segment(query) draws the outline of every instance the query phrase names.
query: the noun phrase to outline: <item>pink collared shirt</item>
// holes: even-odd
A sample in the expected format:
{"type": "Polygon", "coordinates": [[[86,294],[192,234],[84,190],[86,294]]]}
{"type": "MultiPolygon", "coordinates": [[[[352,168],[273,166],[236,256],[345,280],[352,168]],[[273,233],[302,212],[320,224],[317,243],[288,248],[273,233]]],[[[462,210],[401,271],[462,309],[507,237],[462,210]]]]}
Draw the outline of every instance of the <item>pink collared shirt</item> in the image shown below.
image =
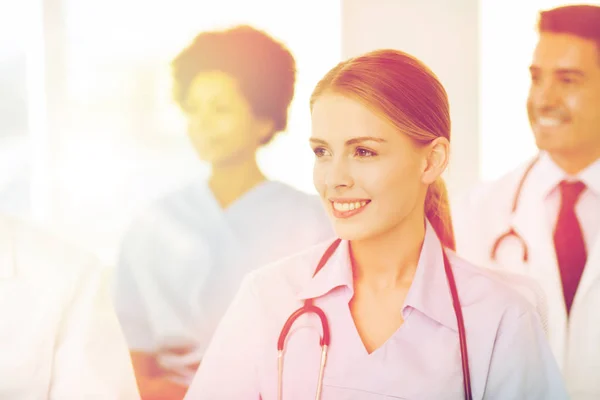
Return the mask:
{"type": "MultiPolygon", "coordinates": [[[[310,297],[327,315],[331,332],[331,344],[324,377],[322,400],[437,399],[464,399],[460,347],[456,319],[443,265],[442,247],[432,227],[428,224],[416,273],[402,310],[404,323],[381,347],[369,354],[362,343],[352,318],[348,304],[353,295],[353,281],[348,242],[343,241],[324,268],[313,278],[313,272],[329,242],[253,272],[247,276],[237,296],[220,324],[185,399],[236,399],[269,400],[277,398],[277,339],[287,318],[310,297]]],[[[551,353],[536,313],[527,301],[487,271],[474,267],[448,251],[456,281],[465,321],[473,395],[475,399],[567,399],[560,372],[551,353]]],[[[315,315],[306,315],[299,318],[293,326],[286,342],[283,381],[283,398],[307,400],[315,397],[321,350],[319,344],[322,325],[315,315]]]]}

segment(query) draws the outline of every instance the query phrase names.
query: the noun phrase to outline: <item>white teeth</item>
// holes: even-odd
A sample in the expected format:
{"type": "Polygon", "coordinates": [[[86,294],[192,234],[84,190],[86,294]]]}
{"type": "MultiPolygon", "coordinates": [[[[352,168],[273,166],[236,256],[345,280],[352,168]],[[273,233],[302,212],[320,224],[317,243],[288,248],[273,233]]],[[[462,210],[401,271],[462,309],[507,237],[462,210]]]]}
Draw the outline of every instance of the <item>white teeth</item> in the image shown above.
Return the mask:
{"type": "Polygon", "coordinates": [[[559,125],[563,122],[559,119],[546,117],[539,117],[537,123],[538,121],[538,124],[543,126],[554,127],[559,125]]]}
{"type": "Polygon", "coordinates": [[[333,202],[333,206],[335,210],[343,212],[355,210],[365,206],[368,202],[367,201],[363,201],[361,202],[347,203],[333,202]]]}

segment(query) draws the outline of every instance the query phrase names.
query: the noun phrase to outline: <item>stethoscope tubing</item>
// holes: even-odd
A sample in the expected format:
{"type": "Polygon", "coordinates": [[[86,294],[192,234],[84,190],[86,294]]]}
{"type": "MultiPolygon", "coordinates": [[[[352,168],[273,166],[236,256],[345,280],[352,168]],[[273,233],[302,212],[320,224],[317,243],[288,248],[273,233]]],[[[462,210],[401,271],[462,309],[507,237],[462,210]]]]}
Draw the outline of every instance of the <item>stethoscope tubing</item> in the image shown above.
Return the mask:
{"type": "MultiPolygon", "coordinates": [[[[283,365],[285,342],[293,324],[300,316],[310,313],[316,314],[320,320],[322,328],[322,335],[320,341],[320,345],[322,349],[320,365],[315,399],[320,400],[322,395],[324,373],[330,342],[330,329],[327,318],[323,310],[316,306],[313,299],[307,299],[302,307],[293,312],[284,324],[279,336],[277,345],[278,357],[278,386],[277,390],[278,400],[282,400],[283,392],[283,365]]],[[[450,290],[458,328],[461,357],[461,364],[463,375],[463,383],[465,399],[470,400],[472,399],[471,383],[465,325],[455,280],[446,252],[442,249],[445,273],[450,290]]],[[[337,239],[328,248],[323,254],[313,275],[313,278],[324,266],[340,244],[341,240],[337,239]]]]}

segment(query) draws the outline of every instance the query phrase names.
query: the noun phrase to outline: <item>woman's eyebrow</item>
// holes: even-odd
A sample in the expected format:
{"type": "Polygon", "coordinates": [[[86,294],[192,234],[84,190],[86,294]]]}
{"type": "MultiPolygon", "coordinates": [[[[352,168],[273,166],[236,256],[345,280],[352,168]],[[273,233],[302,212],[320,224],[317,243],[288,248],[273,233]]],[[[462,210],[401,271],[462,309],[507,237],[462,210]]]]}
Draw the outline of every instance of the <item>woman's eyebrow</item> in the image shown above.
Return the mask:
{"type": "Polygon", "coordinates": [[[367,141],[372,141],[380,143],[382,143],[386,142],[386,140],[382,138],[371,136],[360,136],[362,137],[357,137],[350,139],[346,141],[346,145],[352,145],[367,141]]]}
{"type": "MultiPolygon", "coordinates": [[[[346,146],[353,145],[367,141],[372,141],[380,143],[386,142],[386,140],[382,138],[371,136],[362,136],[360,137],[355,137],[348,140],[345,143],[346,146]]],[[[327,145],[327,142],[323,139],[311,137],[308,141],[312,144],[319,145],[327,145]]]]}

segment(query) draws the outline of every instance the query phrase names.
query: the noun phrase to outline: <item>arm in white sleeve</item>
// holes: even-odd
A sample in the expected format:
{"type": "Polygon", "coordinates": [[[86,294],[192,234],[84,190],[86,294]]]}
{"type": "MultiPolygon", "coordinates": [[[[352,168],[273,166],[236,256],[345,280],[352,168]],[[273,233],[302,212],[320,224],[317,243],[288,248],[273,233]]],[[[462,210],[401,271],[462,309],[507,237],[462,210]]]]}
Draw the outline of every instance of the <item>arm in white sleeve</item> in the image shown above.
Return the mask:
{"type": "Polygon", "coordinates": [[[122,243],[118,261],[115,271],[113,290],[115,311],[122,327],[130,351],[137,351],[152,354],[156,351],[153,336],[153,332],[149,323],[147,305],[140,288],[141,278],[136,268],[144,270],[148,273],[149,263],[144,260],[151,252],[151,242],[144,245],[139,242],[139,237],[134,234],[126,235],[122,243]]]}
{"type": "Polygon", "coordinates": [[[73,294],[61,322],[56,344],[49,398],[58,400],[71,399],[110,399],[119,400],[140,399],[128,350],[111,302],[110,292],[109,271],[99,266],[94,265],[90,268],[81,267],[83,272],[74,283],[73,294]]]}

